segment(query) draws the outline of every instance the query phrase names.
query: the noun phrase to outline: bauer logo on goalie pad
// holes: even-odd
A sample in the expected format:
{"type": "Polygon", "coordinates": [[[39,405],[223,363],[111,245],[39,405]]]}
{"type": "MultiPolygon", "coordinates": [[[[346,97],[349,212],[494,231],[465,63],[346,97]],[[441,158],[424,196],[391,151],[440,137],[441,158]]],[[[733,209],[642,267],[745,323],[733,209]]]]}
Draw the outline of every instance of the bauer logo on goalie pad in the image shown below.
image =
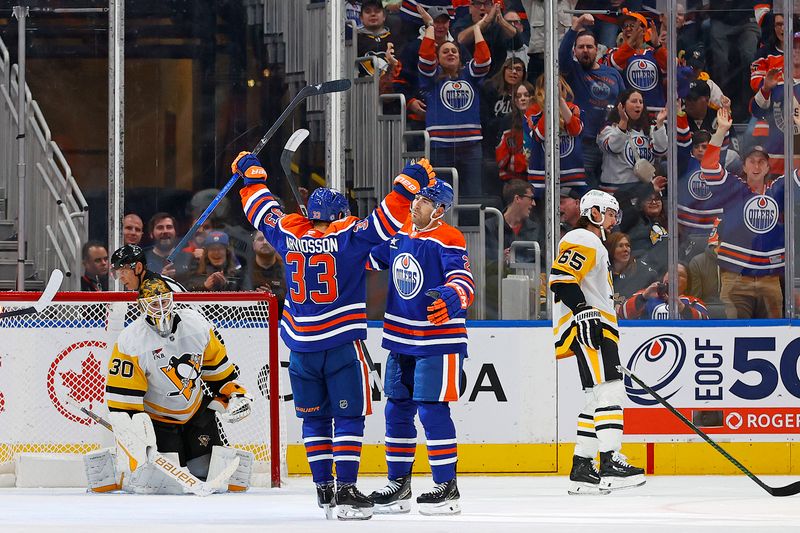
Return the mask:
{"type": "Polygon", "coordinates": [[[155,460],[155,464],[156,464],[162,467],[164,472],[189,486],[193,486],[197,483],[192,476],[181,470],[176,466],[172,464],[163,457],[163,456],[158,455],[155,460]]]}
{"type": "Polygon", "coordinates": [[[395,259],[392,267],[394,284],[397,291],[401,298],[408,300],[412,299],[419,294],[422,288],[424,277],[420,265],[414,257],[408,253],[401,253],[395,259]]]}
{"type": "Polygon", "coordinates": [[[191,399],[196,380],[200,377],[200,363],[202,355],[198,354],[184,353],[179,358],[175,357],[171,357],[168,366],[161,367],[161,371],[168,377],[178,390],[167,393],[167,396],[171,397],[183,395],[187,401],[191,399]]]}

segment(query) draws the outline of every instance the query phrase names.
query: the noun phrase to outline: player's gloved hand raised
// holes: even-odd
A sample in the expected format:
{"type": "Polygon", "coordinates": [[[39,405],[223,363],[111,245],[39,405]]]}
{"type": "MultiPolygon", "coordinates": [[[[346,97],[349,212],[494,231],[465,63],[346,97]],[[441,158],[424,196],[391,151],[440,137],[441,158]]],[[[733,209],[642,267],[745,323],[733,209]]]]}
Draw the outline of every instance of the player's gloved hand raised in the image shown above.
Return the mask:
{"type": "Polygon", "coordinates": [[[423,158],[416,162],[406,165],[398,176],[393,181],[395,191],[411,199],[423,188],[433,184],[436,175],[430,163],[427,159],[423,158]]]}
{"type": "Polygon", "coordinates": [[[249,152],[244,151],[239,153],[231,165],[231,169],[233,173],[238,173],[243,176],[245,184],[249,185],[257,183],[265,183],[268,176],[261,164],[257,156],[249,152]]]}
{"type": "Polygon", "coordinates": [[[458,312],[466,309],[468,300],[466,292],[461,286],[442,285],[426,292],[426,295],[434,298],[434,302],[426,308],[428,312],[427,317],[430,322],[435,325],[440,325],[454,318],[458,312]]]}
{"type": "Polygon", "coordinates": [[[588,348],[599,351],[602,338],[602,326],[600,320],[600,312],[596,309],[585,304],[580,304],[574,316],[577,332],[577,338],[580,344],[588,348]]]}
{"type": "Polygon", "coordinates": [[[244,393],[236,393],[227,399],[218,397],[211,401],[207,407],[218,412],[218,416],[223,422],[234,423],[238,422],[250,415],[252,408],[253,398],[250,394],[244,393]]]}

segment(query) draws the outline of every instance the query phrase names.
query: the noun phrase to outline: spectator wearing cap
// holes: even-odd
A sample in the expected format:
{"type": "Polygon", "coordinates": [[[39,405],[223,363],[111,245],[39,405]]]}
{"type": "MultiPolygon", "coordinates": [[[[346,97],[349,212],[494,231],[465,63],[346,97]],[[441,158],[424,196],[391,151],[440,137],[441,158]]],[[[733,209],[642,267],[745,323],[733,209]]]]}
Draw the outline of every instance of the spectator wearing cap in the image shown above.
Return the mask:
{"type": "MultiPolygon", "coordinates": [[[[400,57],[400,69],[393,81],[394,92],[403,94],[406,100],[407,114],[406,130],[421,130],[425,128],[426,107],[425,96],[420,90],[418,65],[419,59],[419,49],[424,37],[424,28],[433,27],[434,42],[436,49],[446,42],[453,42],[454,39],[450,33],[451,18],[447,7],[434,6],[422,11],[420,16],[423,23],[423,33],[413,40],[409,42],[403,47],[400,57]]],[[[409,150],[422,150],[421,142],[415,144],[413,140],[409,143],[409,150]]]]}
{"type": "Polygon", "coordinates": [[[213,230],[207,232],[203,244],[203,254],[196,262],[197,267],[188,273],[184,285],[191,291],[238,291],[242,289],[242,269],[229,245],[229,235],[219,231],[213,230]]]}
{"type": "Polygon", "coordinates": [[[521,179],[527,181],[529,152],[524,145],[523,131],[527,129],[529,131],[526,114],[533,100],[534,88],[529,82],[523,80],[516,88],[513,108],[507,123],[507,128],[503,131],[495,149],[495,157],[501,181],[506,182],[513,179],[521,179]]]}
{"type": "Polygon", "coordinates": [[[688,46],[686,49],[680,49],[679,56],[680,61],[677,69],[678,87],[678,94],[679,98],[685,99],[688,92],[690,92],[691,87],[690,83],[694,81],[701,81],[706,83],[709,88],[709,105],[714,111],[723,105],[730,104],[729,100],[725,97],[721,89],[711,78],[709,74],[705,71],[706,59],[705,45],[701,42],[697,42],[688,46]]]}
{"type": "Polygon", "coordinates": [[[710,20],[709,45],[713,67],[712,72],[713,77],[733,99],[739,106],[736,114],[745,115],[748,98],[751,93],[745,88],[748,81],[747,70],[755,58],[761,33],[760,24],[764,16],[769,10],[770,0],[714,0],[708,7],[707,15],[710,20]],[[732,50],[737,59],[733,64],[730,60],[732,50]]]}
{"type": "Polygon", "coordinates": [[[720,299],[720,276],[717,253],[720,244],[718,227],[721,221],[718,217],[714,223],[707,239],[707,245],[704,251],[691,258],[688,264],[690,282],[686,294],[699,298],[705,302],[711,318],[726,318],[724,307],[720,299]]]}
{"type": "MultiPolygon", "coordinates": [[[[532,84],[544,70],[544,55],[546,35],[545,28],[545,0],[522,0],[530,25],[530,38],[527,44],[527,52],[529,56],[528,67],[528,79],[532,84]]],[[[556,0],[556,19],[558,39],[562,39],[565,33],[572,25],[572,15],[567,11],[576,9],[580,0],[556,0]]]]}
{"type": "Polygon", "coordinates": [[[582,196],[578,190],[567,187],[561,187],[560,191],[559,208],[561,237],[576,227],[580,216],[580,208],[579,203],[582,196]]]}
{"type": "Polygon", "coordinates": [[[84,271],[80,281],[81,291],[108,291],[109,257],[106,247],[101,242],[89,240],[82,246],[82,260],[84,271]]]}
{"type": "Polygon", "coordinates": [[[377,72],[380,77],[379,86],[379,93],[384,94],[392,92],[392,82],[399,64],[395,56],[394,39],[389,29],[385,26],[386,18],[385,8],[380,0],[363,0],[360,15],[362,27],[357,30],[357,56],[369,58],[360,62],[358,72],[360,77],[372,76],[377,72]]]}
{"type": "Polygon", "coordinates": [[[484,77],[488,74],[492,59],[481,32],[481,24],[475,24],[470,28],[474,33],[475,48],[473,58],[464,63],[459,48],[455,43],[445,42],[436,50],[433,27],[428,27],[419,49],[419,71],[420,88],[426,96],[426,129],[430,135],[431,163],[438,167],[455,167],[459,176],[459,195],[480,196],[482,191],[482,130],[480,122],[480,102],[479,85],[484,77]]]}
{"type": "Polygon", "coordinates": [[[253,246],[255,253],[255,259],[248,273],[246,287],[250,290],[254,290],[262,292],[269,292],[275,295],[278,302],[278,316],[281,316],[286,294],[286,283],[284,275],[284,265],[280,257],[275,250],[260,231],[256,231],[253,236],[253,246]]]}
{"type": "MultiPolygon", "coordinates": [[[[725,305],[727,318],[780,318],[783,314],[783,296],[781,284],[785,263],[784,218],[784,192],[786,184],[783,176],[769,180],[770,156],[762,147],[755,147],[745,154],[742,178],[730,174],[719,164],[720,150],[725,133],[732,125],[730,112],[722,107],[717,114],[717,126],[702,160],[702,177],[712,188],[712,194],[706,201],[709,207],[723,209],[719,236],[721,241],[718,253],[720,272],[721,299],[725,305]]],[[[792,175],[796,184],[800,184],[796,170],[792,175]]]]}
{"type": "Polygon", "coordinates": [[[123,244],[131,244],[140,245],[143,235],[143,229],[144,227],[142,219],[135,213],[129,213],[124,216],[123,221],[123,226],[122,230],[123,236],[123,244]]]}
{"type": "MultiPolygon", "coordinates": [[[[573,102],[573,91],[563,78],[559,77],[559,152],[560,156],[559,179],[561,185],[585,191],[587,187],[583,165],[582,148],[580,137],[583,128],[580,109],[573,102]]],[[[530,152],[528,172],[528,179],[533,184],[537,198],[541,198],[545,189],[545,155],[544,151],[545,133],[545,87],[544,74],[537,79],[534,94],[534,107],[528,112],[528,127],[530,131],[530,152]]]]}
{"type": "MultiPolygon", "coordinates": [[[[754,118],[766,120],[768,127],[768,135],[762,145],[770,157],[770,171],[774,174],[783,174],[784,146],[784,119],[783,115],[784,101],[784,78],[782,66],[770,68],[765,75],[762,86],[755,94],[752,110],[754,118]]],[[[800,33],[796,33],[793,40],[793,93],[795,103],[800,97],[800,33]]],[[[796,112],[792,126],[796,147],[800,141],[800,117],[796,112]]],[[[793,168],[797,168],[800,164],[800,156],[794,154],[793,168]]]]}
{"type": "Polygon", "coordinates": [[[604,244],[608,252],[611,264],[612,284],[614,291],[615,306],[622,303],[636,292],[647,287],[658,280],[658,275],[651,267],[644,262],[635,258],[632,253],[630,237],[626,233],[620,232],[613,232],[607,238],[604,244]]]}
{"type": "Polygon", "coordinates": [[[431,12],[432,9],[436,14],[442,10],[446,11],[450,20],[455,16],[455,10],[452,0],[403,0],[400,9],[401,31],[398,42],[410,42],[419,35],[424,32],[425,21],[423,16],[420,11],[430,13],[434,19],[438,16],[431,12]]]}
{"type": "Polygon", "coordinates": [[[574,103],[581,109],[584,126],[581,138],[584,166],[588,184],[595,188],[600,181],[603,153],[597,144],[597,136],[605,124],[608,107],[615,105],[620,92],[624,89],[624,83],[618,70],[597,62],[598,50],[596,37],[589,29],[595,25],[594,17],[588,13],[577,17],[573,17],[572,26],[565,34],[559,46],[559,65],[562,74],[574,92],[574,103]]]}
{"type": "Polygon", "coordinates": [[[475,42],[475,27],[479,28],[481,35],[488,47],[492,61],[487,75],[491,76],[501,69],[509,48],[509,40],[517,36],[521,33],[520,29],[509,23],[503,16],[503,8],[501,3],[493,0],[471,0],[467,13],[459,12],[453,24],[452,31],[459,45],[468,50],[472,49],[475,42]]]}
{"type": "Polygon", "coordinates": [[[618,21],[622,28],[623,42],[618,48],[611,49],[603,59],[606,64],[619,70],[628,89],[635,90],[642,94],[647,111],[653,115],[665,107],[665,81],[668,57],[668,53],[661,40],[665,35],[657,30],[655,23],[646,19],[642,14],[624,9],[618,21]]]}
{"type": "MultiPolygon", "coordinates": [[[[253,253],[251,236],[250,231],[242,226],[238,219],[232,224],[229,199],[223,197],[208,219],[209,224],[204,224],[203,228],[221,231],[229,236],[229,245],[233,250],[239,263],[244,267],[252,261],[253,253]]],[[[196,220],[205,210],[220,191],[215,188],[209,188],[197,192],[192,198],[190,204],[192,219],[196,220]]],[[[202,246],[202,239],[197,241],[197,247],[202,246]]],[[[306,188],[301,187],[301,198],[306,188]]]]}
{"type": "MultiPolygon", "coordinates": [[[[539,243],[541,253],[544,253],[544,229],[531,218],[531,211],[536,204],[533,189],[527,181],[514,179],[506,183],[503,187],[503,198],[505,205],[503,213],[504,234],[502,267],[498,269],[498,218],[492,217],[485,222],[486,238],[487,311],[493,318],[497,318],[497,310],[494,306],[498,300],[493,291],[497,286],[497,272],[501,272],[503,277],[509,273],[510,246],[514,241],[534,241],[539,243]]],[[[519,262],[532,262],[536,259],[530,248],[518,252],[515,259],[519,262]]]]}

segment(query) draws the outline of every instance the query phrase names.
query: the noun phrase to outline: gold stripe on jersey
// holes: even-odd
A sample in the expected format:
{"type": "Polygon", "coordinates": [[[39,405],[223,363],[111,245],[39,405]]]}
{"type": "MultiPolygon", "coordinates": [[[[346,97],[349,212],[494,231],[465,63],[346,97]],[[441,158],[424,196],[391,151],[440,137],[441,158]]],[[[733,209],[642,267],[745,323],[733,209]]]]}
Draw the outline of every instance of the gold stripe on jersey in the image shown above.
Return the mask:
{"type": "Polygon", "coordinates": [[[182,410],[171,410],[159,405],[146,401],[144,403],[151,418],[162,422],[174,424],[183,424],[189,420],[198,410],[202,402],[202,395],[198,394],[195,399],[192,405],[182,410]]]}
{"type": "Polygon", "coordinates": [[[580,283],[587,274],[595,267],[597,250],[582,244],[570,242],[562,239],[559,248],[557,256],[551,267],[551,273],[550,286],[555,283],[574,282],[580,283]]]}
{"type": "Polygon", "coordinates": [[[121,352],[117,343],[115,344],[109,362],[106,389],[106,398],[108,407],[113,410],[144,411],[143,397],[148,388],[147,379],[144,371],[140,366],[138,356],[131,355],[121,352]]]}
{"type": "Polygon", "coordinates": [[[590,348],[586,346],[582,346],[583,350],[590,369],[594,377],[595,383],[599,384],[604,381],[601,365],[601,357],[599,351],[590,348]]]}
{"type": "Polygon", "coordinates": [[[226,349],[218,333],[213,328],[210,332],[209,342],[203,354],[202,371],[202,380],[208,382],[216,382],[225,381],[237,377],[236,375],[232,376],[236,371],[235,367],[230,362],[227,357],[226,349]]]}

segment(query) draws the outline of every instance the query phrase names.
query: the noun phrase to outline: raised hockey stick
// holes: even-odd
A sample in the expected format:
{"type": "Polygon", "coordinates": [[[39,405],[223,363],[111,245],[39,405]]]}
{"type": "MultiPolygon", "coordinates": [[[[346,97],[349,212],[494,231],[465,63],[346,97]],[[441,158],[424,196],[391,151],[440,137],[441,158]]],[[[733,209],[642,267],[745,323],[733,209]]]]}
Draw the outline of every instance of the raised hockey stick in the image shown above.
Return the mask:
{"type": "Polygon", "coordinates": [[[790,496],[800,493],[800,481],[781,487],[771,487],[766,484],[727,452],[705,433],[697,427],[649,386],[624,366],[621,365],[617,367],[623,374],[629,377],[651,395],[660,403],[710,445],[724,457],[758,485],[770,494],[777,497],[790,496]]]}
{"type": "Polygon", "coordinates": [[[63,280],[63,275],[62,271],[58,269],[54,269],[51,274],[47,284],[38,301],[33,306],[17,309],[12,311],[0,312],[0,319],[9,317],[33,314],[40,312],[51,303],[63,280]]]}
{"type": "MultiPolygon", "coordinates": [[[[239,458],[235,457],[214,479],[205,482],[183,469],[152,447],[147,447],[147,457],[149,462],[180,485],[188,492],[203,497],[215,493],[224,487],[239,465],[239,458]]],[[[106,419],[87,408],[78,404],[69,397],[69,402],[95,421],[113,433],[113,427],[106,419]]]]}
{"type": "MultiPolygon", "coordinates": [[[[307,98],[324,94],[345,91],[351,87],[351,81],[347,79],[343,79],[325,82],[321,84],[304,86],[296,95],[252,151],[253,154],[257,155],[298,105],[307,98]]],[[[177,253],[185,247],[187,243],[210,215],[222,199],[238,180],[239,174],[233,174],[229,180],[176,246],[167,258],[167,262],[173,262],[177,253]]]]}
{"type": "Polygon", "coordinates": [[[310,132],[306,129],[299,129],[294,132],[285,145],[280,159],[280,163],[295,200],[302,214],[307,217],[307,210],[302,201],[298,187],[292,175],[291,168],[291,163],[295,152],[300,145],[308,136],[310,132]]]}
{"type": "Polygon", "coordinates": [[[361,345],[364,358],[369,370],[369,374],[374,384],[378,389],[382,396],[384,392],[383,384],[381,378],[376,369],[373,361],[367,348],[366,344],[363,340],[359,340],[360,345],[361,345]]]}

